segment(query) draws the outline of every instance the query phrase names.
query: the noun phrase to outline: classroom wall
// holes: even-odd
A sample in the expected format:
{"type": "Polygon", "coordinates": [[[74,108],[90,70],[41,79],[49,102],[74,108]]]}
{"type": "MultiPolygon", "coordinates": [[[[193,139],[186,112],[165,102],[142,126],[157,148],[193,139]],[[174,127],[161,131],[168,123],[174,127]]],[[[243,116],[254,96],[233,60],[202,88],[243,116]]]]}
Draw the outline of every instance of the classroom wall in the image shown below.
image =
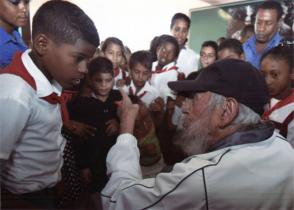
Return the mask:
{"type": "MultiPolygon", "coordinates": [[[[177,12],[181,12],[189,15],[189,10],[192,8],[206,6],[210,4],[197,0],[186,0],[182,1],[174,0],[150,0],[146,1],[134,0],[107,0],[103,1],[99,0],[69,0],[81,7],[93,20],[98,30],[101,40],[103,40],[110,36],[115,36],[121,39],[125,45],[129,46],[132,51],[143,49],[149,49],[149,45],[154,36],[164,34],[170,34],[170,29],[169,29],[171,17],[177,12]]],[[[36,11],[46,0],[32,0],[30,4],[31,14],[31,19],[36,11]]]]}

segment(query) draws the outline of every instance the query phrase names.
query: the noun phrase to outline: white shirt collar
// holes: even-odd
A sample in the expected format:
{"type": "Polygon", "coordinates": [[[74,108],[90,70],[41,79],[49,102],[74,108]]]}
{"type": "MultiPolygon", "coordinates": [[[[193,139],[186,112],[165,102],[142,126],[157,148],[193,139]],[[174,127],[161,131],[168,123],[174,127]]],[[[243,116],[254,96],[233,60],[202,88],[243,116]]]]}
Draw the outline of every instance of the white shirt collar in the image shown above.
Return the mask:
{"type": "MultiPolygon", "coordinates": [[[[148,82],[147,80],[145,84],[143,87],[137,94],[138,95],[139,95],[145,91],[148,92],[150,92],[150,86],[151,86],[148,82]]],[[[129,87],[131,87],[134,92],[134,95],[137,89],[132,80],[131,83],[129,87]]]]}
{"type": "Polygon", "coordinates": [[[29,53],[32,51],[29,49],[22,54],[21,58],[23,63],[25,67],[29,73],[33,78],[35,80],[36,86],[36,92],[38,97],[44,97],[49,95],[53,93],[54,92],[58,95],[60,96],[62,91],[62,89],[61,85],[54,80],[51,84],[45,76],[41,71],[35,64],[29,55],[29,53]]]}
{"type": "MultiPolygon", "coordinates": [[[[171,67],[176,66],[176,61],[173,61],[165,65],[162,69],[169,69],[171,67]]],[[[157,65],[158,65],[158,61],[156,61],[152,63],[152,70],[155,70],[157,65]]]]}

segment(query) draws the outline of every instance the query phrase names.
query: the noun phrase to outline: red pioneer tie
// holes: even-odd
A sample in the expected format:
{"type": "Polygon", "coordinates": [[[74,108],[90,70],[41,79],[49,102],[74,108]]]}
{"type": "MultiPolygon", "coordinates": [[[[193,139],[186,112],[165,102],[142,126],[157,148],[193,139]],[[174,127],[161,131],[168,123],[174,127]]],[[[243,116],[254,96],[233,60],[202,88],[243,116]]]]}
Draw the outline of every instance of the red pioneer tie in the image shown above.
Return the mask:
{"type": "MultiPolygon", "coordinates": [[[[17,65],[13,66],[8,66],[1,71],[1,73],[6,73],[13,74],[19,76],[25,81],[35,90],[36,90],[36,84],[34,79],[29,73],[26,69],[21,61],[21,52],[16,52],[16,53],[13,59],[13,63],[17,65]]],[[[50,95],[42,98],[51,104],[55,104],[59,103],[61,107],[62,118],[64,123],[68,121],[69,120],[69,116],[68,111],[66,105],[66,101],[65,99],[66,95],[63,96],[63,92],[61,96],[59,96],[55,93],[53,93],[50,95]]]]}
{"type": "Polygon", "coordinates": [[[69,119],[69,114],[67,109],[66,102],[63,97],[63,95],[59,96],[55,93],[53,91],[53,93],[45,97],[40,98],[46,101],[51,104],[60,104],[61,107],[62,119],[64,123],[68,121],[69,119]]]}

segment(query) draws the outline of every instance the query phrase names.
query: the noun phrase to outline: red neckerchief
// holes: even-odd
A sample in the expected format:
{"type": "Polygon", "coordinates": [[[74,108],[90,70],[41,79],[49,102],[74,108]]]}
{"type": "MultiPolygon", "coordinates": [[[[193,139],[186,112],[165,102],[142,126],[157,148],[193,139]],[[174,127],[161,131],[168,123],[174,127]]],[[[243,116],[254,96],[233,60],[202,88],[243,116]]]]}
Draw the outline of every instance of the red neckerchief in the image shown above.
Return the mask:
{"type": "Polygon", "coordinates": [[[292,89],[292,93],[286,98],[285,99],[278,102],[272,107],[267,110],[263,113],[262,118],[266,120],[269,120],[269,117],[271,113],[280,108],[286,105],[294,102],[294,92],[292,89]]]}
{"type": "MultiPolygon", "coordinates": [[[[16,52],[16,53],[12,61],[12,65],[10,65],[4,68],[1,72],[2,73],[12,74],[16,75],[20,77],[25,81],[35,90],[36,90],[36,83],[34,79],[29,73],[23,64],[21,60],[21,52],[16,52]]],[[[53,93],[49,95],[41,98],[51,104],[55,104],[59,103],[61,105],[61,109],[63,122],[67,122],[69,120],[69,116],[64,97],[60,96],[59,96],[55,93],[53,93]]]]}
{"type": "MultiPolygon", "coordinates": [[[[144,92],[138,95],[135,96],[139,97],[141,99],[147,92],[148,91],[144,91],[144,92]]],[[[133,89],[131,88],[133,87],[129,87],[129,91],[130,95],[135,95],[133,89]]]]}
{"type": "Polygon", "coordinates": [[[168,68],[158,69],[157,69],[153,72],[151,73],[157,73],[157,74],[169,71],[174,70],[176,70],[177,72],[178,68],[177,66],[172,66],[168,68]]]}
{"type": "Polygon", "coordinates": [[[118,67],[114,69],[114,77],[117,77],[118,76],[120,72],[120,68],[118,67]]]}

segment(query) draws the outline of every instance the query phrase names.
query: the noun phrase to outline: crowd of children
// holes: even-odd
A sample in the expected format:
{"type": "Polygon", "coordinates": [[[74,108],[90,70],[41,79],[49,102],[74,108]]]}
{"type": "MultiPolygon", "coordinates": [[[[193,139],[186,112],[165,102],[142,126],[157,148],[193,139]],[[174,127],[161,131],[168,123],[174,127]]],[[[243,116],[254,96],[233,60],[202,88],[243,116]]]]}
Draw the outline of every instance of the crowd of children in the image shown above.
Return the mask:
{"type": "MultiPolygon", "coordinates": [[[[70,155],[74,165],[70,172],[76,176],[76,184],[82,189],[79,195],[74,196],[71,202],[88,196],[91,208],[102,209],[98,195],[108,181],[106,162],[107,153],[115,142],[120,130],[118,112],[122,97],[118,89],[121,89],[130,96],[132,102],[139,105],[139,113],[135,124],[134,135],[137,139],[140,153],[140,161],[143,177],[152,177],[186,157],[173,142],[179,132],[183,132],[181,119],[182,115],[181,106],[186,96],[173,92],[168,86],[168,82],[186,79],[195,79],[203,69],[218,60],[227,59],[245,59],[241,40],[229,38],[224,40],[219,44],[214,40],[203,41],[199,56],[186,46],[188,33],[190,26],[190,18],[181,13],[175,14],[171,22],[171,35],[159,35],[150,42],[150,50],[140,50],[132,53],[119,38],[111,37],[104,40],[98,49],[99,37],[93,22],[78,6],[65,1],[50,1],[42,5],[34,17],[32,31],[33,46],[31,50],[27,50],[17,30],[26,20],[29,0],[20,1],[0,1],[0,7],[4,12],[0,11],[0,68],[0,114],[1,118],[0,125],[1,195],[1,204],[6,208],[17,208],[21,207],[50,209],[56,207],[56,191],[62,191],[67,183],[59,176],[63,160],[62,156],[70,155]],[[11,22],[10,17],[20,10],[23,22],[11,22]],[[73,86],[79,86],[65,102],[66,89],[72,89],[73,86]],[[8,7],[16,7],[10,14],[6,14],[8,7]],[[61,134],[61,125],[66,142],[61,134]],[[64,151],[65,145],[69,148],[64,151]],[[52,200],[48,199],[52,195],[52,200]]],[[[292,84],[294,79],[293,54],[293,46],[280,46],[271,49],[262,56],[260,70],[266,81],[270,98],[268,106],[263,115],[263,119],[274,122],[277,130],[294,146],[294,93],[292,84]]],[[[63,169],[70,166],[65,158],[63,169]]],[[[70,204],[70,208],[81,207],[70,204]]]]}

